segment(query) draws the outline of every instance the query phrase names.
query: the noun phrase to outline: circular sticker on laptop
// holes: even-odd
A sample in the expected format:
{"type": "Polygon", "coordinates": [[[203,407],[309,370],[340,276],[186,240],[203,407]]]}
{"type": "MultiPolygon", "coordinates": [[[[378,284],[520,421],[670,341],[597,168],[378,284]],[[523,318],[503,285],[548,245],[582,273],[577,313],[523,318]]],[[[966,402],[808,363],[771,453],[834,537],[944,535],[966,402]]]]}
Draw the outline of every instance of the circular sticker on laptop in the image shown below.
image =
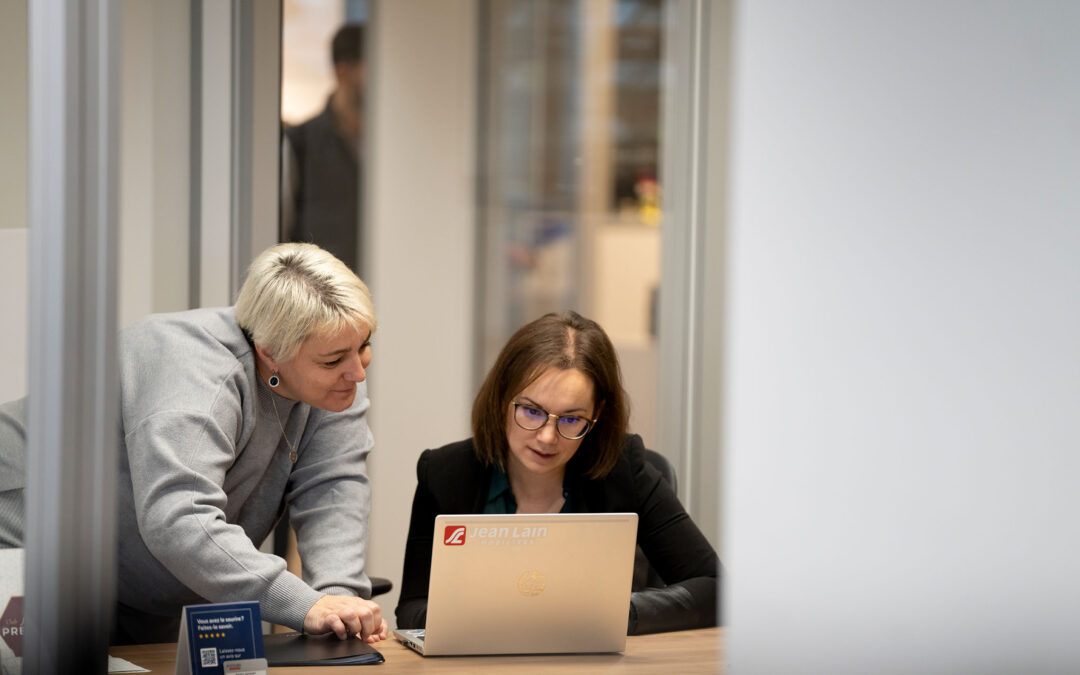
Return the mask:
{"type": "Polygon", "coordinates": [[[539,595],[546,588],[546,577],[540,572],[536,570],[525,570],[520,576],[517,582],[517,586],[520,593],[525,596],[530,597],[539,595]]]}

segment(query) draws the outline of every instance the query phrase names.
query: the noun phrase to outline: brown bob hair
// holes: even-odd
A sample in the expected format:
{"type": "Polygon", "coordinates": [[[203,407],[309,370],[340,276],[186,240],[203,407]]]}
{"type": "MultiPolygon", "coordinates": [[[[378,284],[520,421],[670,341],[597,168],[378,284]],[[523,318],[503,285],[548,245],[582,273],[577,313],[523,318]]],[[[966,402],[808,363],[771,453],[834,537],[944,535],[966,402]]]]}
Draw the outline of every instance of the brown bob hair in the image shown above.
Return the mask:
{"type": "Polygon", "coordinates": [[[507,429],[508,409],[514,397],[550,368],[581,370],[594,384],[594,416],[598,420],[584,437],[572,462],[581,468],[586,477],[594,479],[605,476],[616,464],[624,442],[629,414],[627,397],[622,385],[621,373],[615,349],[603,329],[595,322],[571,310],[560,314],[549,313],[521,327],[504,346],[475,397],[472,413],[472,427],[476,456],[486,465],[495,464],[505,471],[508,450],[507,429]]]}

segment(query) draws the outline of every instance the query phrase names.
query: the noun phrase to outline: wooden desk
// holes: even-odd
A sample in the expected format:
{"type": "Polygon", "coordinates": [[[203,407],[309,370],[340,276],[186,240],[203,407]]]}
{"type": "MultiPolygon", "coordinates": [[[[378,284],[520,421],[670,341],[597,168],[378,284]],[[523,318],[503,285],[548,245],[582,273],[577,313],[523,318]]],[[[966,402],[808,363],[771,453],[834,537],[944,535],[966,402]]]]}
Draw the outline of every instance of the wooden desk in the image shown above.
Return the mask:
{"type": "MultiPolygon", "coordinates": [[[[405,673],[430,673],[467,674],[479,672],[552,673],[720,673],[724,672],[725,638],[723,627],[643,636],[630,636],[624,654],[529,655],[515,656],[462,656],[422,657],[409,650],[392,638],[375,645],[387,661],[379,666],[342,666],[332,673],[350,673],[371,675],[405,673]]],[[[174,672],[176,644],[156,644],[112,647],[109,653],[157,673],[170,674],[174,672]]],[[[270,668],[273,675],[297,675],[301,673],[322,672],[321,668],[270,668]]]]}

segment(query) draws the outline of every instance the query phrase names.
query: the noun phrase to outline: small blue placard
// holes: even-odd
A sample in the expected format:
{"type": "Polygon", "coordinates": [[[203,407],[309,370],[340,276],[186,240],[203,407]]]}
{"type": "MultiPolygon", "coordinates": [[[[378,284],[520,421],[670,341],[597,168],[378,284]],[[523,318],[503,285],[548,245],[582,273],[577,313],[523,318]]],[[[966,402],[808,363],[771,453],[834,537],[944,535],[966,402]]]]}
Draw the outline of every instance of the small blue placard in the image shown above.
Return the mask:
{"type": "Polygon", "coordinates": [[[262,658],[264,654],[260,607],[257,601],[246,602],[191,605],[184,607],[177,649],[176,672],[194,675],[224,675],[223,664],[227,661],[262,658]]]}

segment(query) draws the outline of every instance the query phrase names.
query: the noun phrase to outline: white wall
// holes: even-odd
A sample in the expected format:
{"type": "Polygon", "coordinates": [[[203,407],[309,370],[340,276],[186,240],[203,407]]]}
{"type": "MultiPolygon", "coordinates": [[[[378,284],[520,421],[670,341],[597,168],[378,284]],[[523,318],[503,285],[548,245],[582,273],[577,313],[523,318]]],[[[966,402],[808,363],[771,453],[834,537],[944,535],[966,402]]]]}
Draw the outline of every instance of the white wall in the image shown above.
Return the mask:
{"type": "Polygon", "coordinates": [[[798,3],[759,0],[737,3],[733,188],[730,239],[730,302],[726,389],[728,623],[730,667],[736,673],[1074,673],[1080,660],[1077,520],[1080,504],[1077,412],[1080,408],[1080,295],[1080,5],[1070,2],[917,1],[798,3]]]}
{"type": "Polygon", "coordinates": [[[3,93],[3,103],[0,107],[0,147],[4,148],[0,165],[0,316],[3,320],[0,330],[0,354],[5,354],[7,366],[0,368],[0,403],[26,395],[28,268],[27,191],[28,169],[27,141],[28,133],[28,74],[27,5],[25,0],[0,2],[0,89],[3,93]]]}
{"type": "Polygon", "coordinates": [[[28,323],[29,274],[28,267],[28,228],[10,229],[0,228],[0,316],[3,320],[0,326],[0,354],[5,354],[5,366],[0,369],[0,403],[27,395],[28,323]]]}
{"type": "Polygon", "coordinates": [[[377,445],[370,462],[374,499],[368,572],[394,581],[394,593],[378,598],[393,626],[418,455],[423,450],[468,437],[472,394],[474,235],[474,195],[475,3],[471,0],[418,0],[378,3],[373,14],[373,51],[368,73],[372,81],[367,177],[369,240],[364,263],[380,323],[373,341],[373,361],[368,380],[373,403],[370,418],[377,445]]]}
{"type": "Polygon", "coordinates": [[[28,128],[28,10],[26,0],[8,0],[0,4],[0,87],[4,102],[0,107],[0,145],[4,150],[0,165],[0,228],[27,228],[28,128]]]}
{"type": "MultiPolygon", "coordinates": [[[[188,3],[147,3],[128,0],[122,4],[124,57],[122,61],[120,227],[120,282],[118,302],[121,326],[152,311],[171,311],[187,308],[188,154],[188,3]]],[[[28,269],[27,264],[27,71],[26,4],[21,2],[0,2],[0,73],[0,91],[4,91],[5,105],[0,106],[0,142],[6,149],[0,168],[0,312],[5,324],[0,331],[0,353],[7,355],[10,365],[0,370],[0,402],[26,395],[28,269]]]]}
{"type": "Polygon", "coordinates": [[[174,311],[188,308],[189,153],[190,9],[188,2],[149,3],[138,0],[127,0],[122,4],[123,44],[121,67],[120,204],[120,263],[118,296],[119,318],[121,327],[151,312],[174,311]]]}
{"type": "Polygon", "coordinates": [[[233,217],[232,186],[232,148],[231,123],[233,114],[232,87],[233,55],[232,51],[233,15],[231,3],[203,2],[201,8],[202,27],[191,29],[200,31],[201,67],[199,77],[202,96],[199,112],[201,125],[198,151],[200,160],[199,209],[199,305],[203,307],[225,306],[232,303],[230,257],[232,250],[231,221],[233,217]]]}
{"type": "Polygon", "coordinates": [[[730,165],[732,44],[732,1],[715,0],[707,4],[707,45],[704,56],[705,88],[704,178],[703,182],[704,230],[700,244],[704,261],[701,272],[700,367],[702,372],[697,393],[698,417],[694,422],[699,446],[691,450],[694,454],[688,510],[716,548],[722,561],[726,560],[724,526],[727,516],[725,512],[724,472],[727,460],[724,454],[723,432],[727,407],[723,399],[727,285],[726,255],[730,165]]]}

